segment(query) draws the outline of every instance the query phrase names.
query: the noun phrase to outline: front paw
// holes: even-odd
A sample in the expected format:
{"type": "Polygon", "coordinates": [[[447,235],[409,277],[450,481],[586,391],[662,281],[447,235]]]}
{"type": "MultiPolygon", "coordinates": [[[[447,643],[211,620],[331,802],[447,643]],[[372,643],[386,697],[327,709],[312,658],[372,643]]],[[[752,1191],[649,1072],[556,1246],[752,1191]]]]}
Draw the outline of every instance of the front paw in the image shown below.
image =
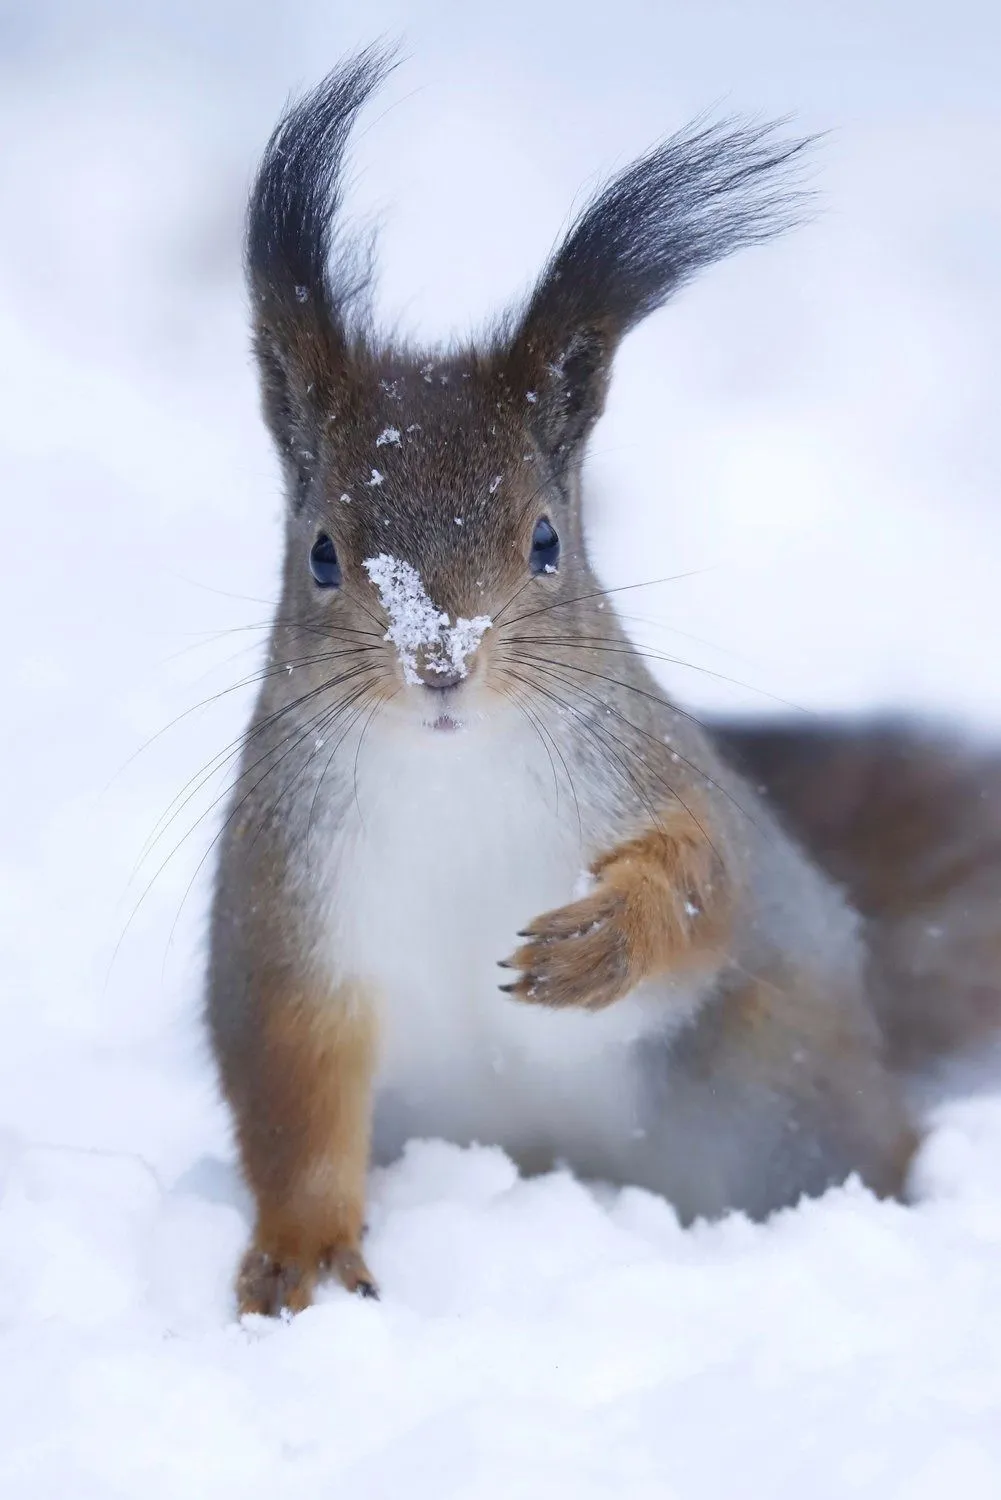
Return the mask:
{"type": "Polygon", "coordinates": [[[600,884],[591,895],[540,916],[518,935],[528,940],[500,966],[522,971],[516,980],[500,988],[517,999],[556,1008],[571,1006],[598,1011],[624,996],[634,983],[628,904],[625,894],[608,883],[600,884]]]}

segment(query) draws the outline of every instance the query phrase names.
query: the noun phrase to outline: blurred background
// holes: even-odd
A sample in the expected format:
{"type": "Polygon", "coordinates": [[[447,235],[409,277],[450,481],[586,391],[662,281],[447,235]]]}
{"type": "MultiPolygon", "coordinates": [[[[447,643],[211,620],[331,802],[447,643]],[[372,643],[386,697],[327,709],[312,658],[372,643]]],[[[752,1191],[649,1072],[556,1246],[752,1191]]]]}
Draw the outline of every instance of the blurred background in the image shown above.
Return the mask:
{"type": "Polygon", "coordinates": [[[432,339],[473,329],[525,291],[573,208],[603,176],[703,109],[793,116],[796,130],[828,132],[812,157],[817,219],[784,241],[719,266],[627,341],[589,465],[589,522],[600,573],[613,586],[690,571],[689,579],[625,595],[636,636],[688,665],[662,668],[664,684],[692,707],[759,713],[904,707],[1001,733],[1001,519],[999,465],[1001,10],[991,3],[668,3],[507,0],[507,4],[232,0],[12,0],[0,7],[0,359],[1,608],[10,670],[1,729],[0,953],[3,975],[2,1132],[136,1149],[166,1172],[225,1136],[195,1022],[209,852],[224,777],[197,779],[241,730],[276,582],[282,504],[249,361],[240,263],[242,207],[256,158],[289,92],[313,83],[341,54],[380,35],[402,39],[406,60],[363,121],[354,149],[350,211],[380,226],[379,315],[402,331],[432,339]]]}

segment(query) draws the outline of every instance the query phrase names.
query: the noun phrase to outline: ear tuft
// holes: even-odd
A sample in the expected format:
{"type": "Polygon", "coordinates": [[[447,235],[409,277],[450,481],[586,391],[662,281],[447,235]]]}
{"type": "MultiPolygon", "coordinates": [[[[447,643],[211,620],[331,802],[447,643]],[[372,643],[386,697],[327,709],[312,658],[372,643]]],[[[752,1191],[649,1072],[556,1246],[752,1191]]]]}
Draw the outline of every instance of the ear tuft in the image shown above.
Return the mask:
{"type": "Polygon", "coordinates": [[[370,281],[371,248],[349,243],[338,233],[337,216],[341,206],[344,151],[357,112],[394,65],[390,51],[371,46],[348,60],[284,113],[267,144],[249,200],[244,258],[252,305],[254,346],[260,370],[265,415],[281,455],[289,465],[300,470],[315,448],[317,418],[343,373],[350,340],[362,320],[364,297],[370,281]]]}
{"type": "Polygon", "coordinates": [[[566,452],[581,443],[603,407],[612,357],[622,337],[703,267],[742,247],[766,241],[802,219],[808,196],[798,187],[797,170],[810,140],[780,138],[778,125],[726,120],[712,125],[699,121],[648,152],[602,189],[578,218],[544,270],[509,345],[512,380],[550,387],[546,402],[539,396],[540,437],[553,452],[566,452]]]}

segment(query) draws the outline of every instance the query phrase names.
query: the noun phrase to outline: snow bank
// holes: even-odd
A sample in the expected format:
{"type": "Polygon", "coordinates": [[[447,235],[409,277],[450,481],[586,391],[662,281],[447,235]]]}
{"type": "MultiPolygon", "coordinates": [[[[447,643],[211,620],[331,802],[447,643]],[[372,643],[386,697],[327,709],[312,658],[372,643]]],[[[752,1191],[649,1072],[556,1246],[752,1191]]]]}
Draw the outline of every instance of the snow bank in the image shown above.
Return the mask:
{"type": "Polygon", "coordinates": [[[1001,1465],[1001,1367],[994,1313],[1001,1290],[1001,1093],[943,1111],[923,1157],[927,1199],[915,1210],[878,1202],[852,1184],[759,1227],[737,1218],[683,1232],[663,1202],[637,1190],[592,1189],[563,1174],[523,1182],[500,1151],[418,1142],[372,1182],[368,1259],[380,1277],[384,1301],[375,1305],[328,1287],[315,1307],[288,1324],[231,1319],[228,1281],[246,1231],[246,1209],[230,1167],[202,1160],[176,1181],[160,1184],[136,1158],[12,1146],[0,1219],[0,1303],[6,1376],[0,1412],[0,1492],[12,1495],[311,1497],[347,1486],[367,1500],[406,1493],[420,1500],[507,1500],[511,1495],[729,1500],[737,1492],[778,1499],[961,1495],[967,1500],[995,1497],[1001,1465]]]}

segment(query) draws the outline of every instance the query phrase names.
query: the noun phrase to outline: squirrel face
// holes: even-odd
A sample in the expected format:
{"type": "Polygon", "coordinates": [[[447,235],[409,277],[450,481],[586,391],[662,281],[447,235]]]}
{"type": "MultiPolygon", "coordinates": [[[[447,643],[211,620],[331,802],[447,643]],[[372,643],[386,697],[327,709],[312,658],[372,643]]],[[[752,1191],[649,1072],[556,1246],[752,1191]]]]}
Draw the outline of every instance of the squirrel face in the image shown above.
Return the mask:
{"type": "Polygon", "coordinates": [[[445,357],[359,361],[333,391],[329,409],[317,417],[318,443],[299,458],[288,524],[287,615],[309,619],[311,639],[328,638],[332,650],[348,636],[380,650],[380,695],[391,712],[443,729],[479,716],[509,701],[498,657],[505,624],[527,612],[545,610],[581,591],[587,564],[582,558],[576,475],[543,445],[532,420],[539,393],[516,386],[507,363],[471,351],[445,357]]]}
{"type": "MultiPolygon", "coordinates": [[[[497,708],[506,689],[499,672],[500,637],[515,620],[594,595],[580,528],[578,474],[589,434],[603,407],[614,353],[624,335],[702,267],[795,221],[798,201],[787,180],[806,142],[779,140],[770,125],[700,122],[652,149],[607,185],[581,213],[544,268],[523,310],[500,321],[491,336],[475,346],[440,354],[394,348],[377,337],[365,308],[370,256],[345,240],[339,221],[343,152],[354,116],[392,63],[388,54],[371,47],[344,65],[285,114],[268,144],[250,197],[246,259],[264,412],[284,468],[289,499],[284,615],[326,647],[315,658],[339,662],[350,685],[351,661],[364,657],[379,679],[370,692],[424,722],[431,697],[497,708]]],[[[561,608],[558,621],[568,630],[573,615],[561,608]]],[[[432,723],[450,718],[435,709],[432,723]]]]}

